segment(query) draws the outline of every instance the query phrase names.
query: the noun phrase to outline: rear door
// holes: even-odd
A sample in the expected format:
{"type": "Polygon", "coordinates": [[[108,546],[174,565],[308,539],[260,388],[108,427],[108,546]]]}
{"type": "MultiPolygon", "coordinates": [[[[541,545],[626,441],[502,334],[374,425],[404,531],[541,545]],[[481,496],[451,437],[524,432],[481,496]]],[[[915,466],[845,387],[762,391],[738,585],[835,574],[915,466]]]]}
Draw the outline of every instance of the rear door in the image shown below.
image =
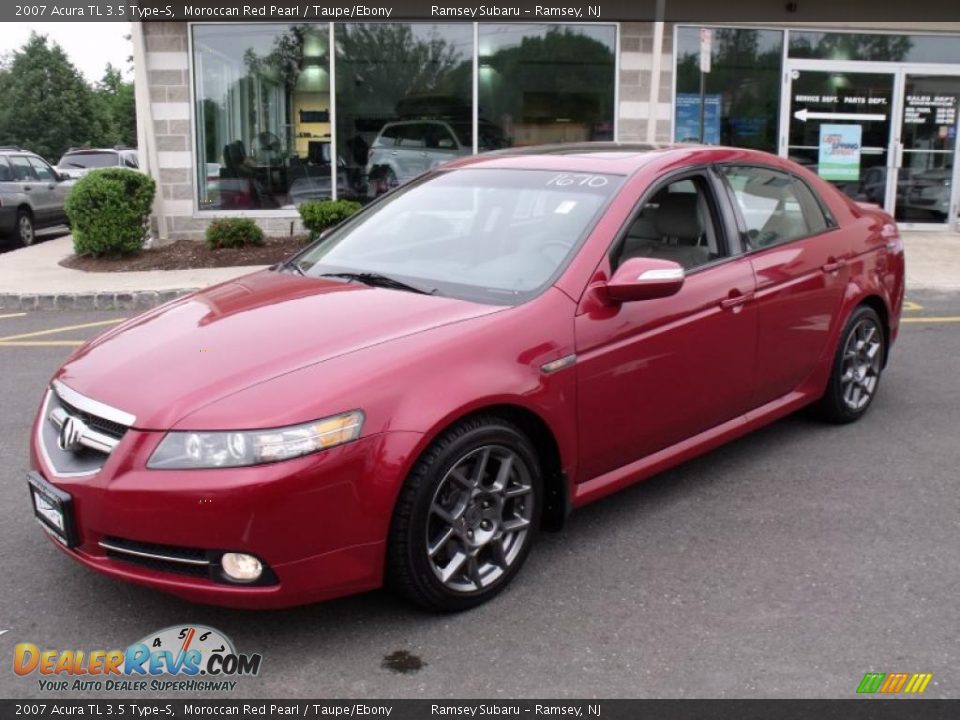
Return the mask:
{"type": "Polygon", "coordinates": [[[67,221],[64,207],[68,187],[62,183],[53,168],[45,161],[36,156],[29,156],[28,160],[38,179],[38,192],[42,195],[44,204],[46,208],[46,222],[53,224],[67,221]]]}
{"type": "Polygon", "coordinates": [[[631,257],[652,257],[679,262],[686,270],[685,284],[675,296],[595,308],[584,301],[575,320],[581,465],[579,482],[597,477],[742,415],[750,407],[756,348],[756,308],[753,302],[754,276],[750,261],[739,252],[736,233],[722,185],[709,169],[673,177],[645,193],[623,235],[614,244],[601,270],[609,276],[622,261],[631,257]]]}
{"type": "Polygon", "coordinates": [[[738,217],[744,242],[757,279],[758,336],[757,375],[753,405],[760,406],[796,390],[811,373],[827,349],[827,342],[837,317],[850,272],[847,262],[851,253],[850,243],[806,182],[784,171],[764,166],[729,165],[722,168],[738,217]]]}

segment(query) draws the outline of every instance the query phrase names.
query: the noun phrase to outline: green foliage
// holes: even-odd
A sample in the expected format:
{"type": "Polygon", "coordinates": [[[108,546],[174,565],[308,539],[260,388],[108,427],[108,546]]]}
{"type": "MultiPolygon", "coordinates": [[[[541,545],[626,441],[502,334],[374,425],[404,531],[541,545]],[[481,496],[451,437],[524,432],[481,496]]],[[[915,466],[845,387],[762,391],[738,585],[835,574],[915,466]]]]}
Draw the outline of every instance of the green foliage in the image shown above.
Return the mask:
{"type": "Polygon", "coordinates": [[[27,148],[55,163],[69,147],[111,147],[116,144],[136,145],[135,112],[132,83],[124,81],[119,71],[108,66],[103,80],[94,89],[89,85],[58,44],[49,42],[46,36],[35,34],[19,49],[14,51],[0,73],[0,144],[14,144],[27,148]]]}
{"type": "Polygon", "coordinates": [[[320,201],[308,201],[303,203],[297,208],[306,228],[310,231],[311,239],[315,238],[323,231],[349,217],[361,209],[360,202],[346,200],[324,200],[320,201]]]}
{"type": "Polygon", "coordinates": [[[230,248],[239,248],[248,245],[254,245],[259,246],[264,244],[264,234],[262,230],[251,218],[225,218],[215,220],[209,224],[206,230],[206,242],[211,249],[230,248]]]}
{"type": "Polygon", "coordinates": [[[119,144],[134,148],[137,144],[137,134],[135,100],[133,83],[124,80],[120,71],[108,63],[103,76],[94,89],[94,96],[104,115],[107,128],[106,136],[101,144],[107,148],[119,144]]]}
{"type": "Polygon", "coordinates": [[[156,189],[154,179],[133,170],[118,168],[109,168],[90,173],[78,180],[67,196],[65,207],[72,228],[75,253],[82,255],[125,255],[140,251],[147,236],[148,223],[156,189]]]}

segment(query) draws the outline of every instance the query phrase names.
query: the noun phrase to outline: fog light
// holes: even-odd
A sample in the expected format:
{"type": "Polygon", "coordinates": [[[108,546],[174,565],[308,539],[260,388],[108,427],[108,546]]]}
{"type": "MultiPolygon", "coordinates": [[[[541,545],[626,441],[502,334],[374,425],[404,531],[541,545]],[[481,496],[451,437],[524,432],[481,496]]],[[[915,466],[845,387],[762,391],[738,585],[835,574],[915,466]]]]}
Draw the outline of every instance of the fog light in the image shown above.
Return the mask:
{"type": "Polygon", "coordinates": [[[225,553],[221,559],[221,565],[225,575],[231,579],[240,582],[252,582],[260,578],[263,572],[263,564],[254,556],[242,553],[225,553]]]}

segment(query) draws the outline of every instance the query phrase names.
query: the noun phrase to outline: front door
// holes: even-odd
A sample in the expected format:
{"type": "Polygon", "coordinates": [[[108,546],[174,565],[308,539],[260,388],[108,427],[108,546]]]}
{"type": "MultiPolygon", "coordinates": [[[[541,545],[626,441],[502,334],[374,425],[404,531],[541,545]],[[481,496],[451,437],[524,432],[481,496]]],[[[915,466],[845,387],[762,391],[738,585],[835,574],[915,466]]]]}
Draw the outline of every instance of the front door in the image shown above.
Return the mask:
{"type": "Polygon", "coordinates": [[[905,72],[903,76],[903,97],[900,115],[901,123],[897,148],[897,175],[894,205],[894,215],[898,223],[912,227],[924,225],[947,226],[955,223],[957,216],[955,170],[955,158],[957,146],[958,108],[960,101],[960,77],[954,76],[905,72]]]}
{"type": "Polygon", "coordinates": [[[679,262],[688,272],[683,287],[674,297],[594,307],[585,302],[575,320],[581,465],[577,480],[582,482],[616,469],[743,414],[749,407],[753,381],[757,329],[753,271],[748,258],[739,254],[726,229],[710,176],[706,172],[666,182],[643,200],[623,236],[614,244],[604,270],[608,273],[629,257],[654,257],[679,262]]]}
{"type": "Polygon", "coordinates": [[[895,71],[861,70],[862,64],[829,63],[830,69],[813,69],[823,67],[822,61],[791,60],[787,67],[785,89],[786,100],[781,121],[781,155],[807,167],[835,185],[853,199],[887,206],[889,181],[895,166],[894,137],[894,114],[897,80],[895,71]]]}

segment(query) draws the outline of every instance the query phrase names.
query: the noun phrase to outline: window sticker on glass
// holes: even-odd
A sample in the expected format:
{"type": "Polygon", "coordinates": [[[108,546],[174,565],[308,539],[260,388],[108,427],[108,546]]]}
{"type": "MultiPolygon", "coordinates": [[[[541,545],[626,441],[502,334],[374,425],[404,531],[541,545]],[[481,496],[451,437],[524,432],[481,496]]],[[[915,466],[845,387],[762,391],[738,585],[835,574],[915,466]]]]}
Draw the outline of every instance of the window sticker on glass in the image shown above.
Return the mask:
{"type": "Polygon", "coordinates": [[[571,200],[567,200],[562,202],[555,208],[554,213],[559,214],[569,214],[576,206],[578,202],[571,200]]]}
{"type": "Polygon", "coordinates": [[[561,173],[552,177],[547,181],[546,185],[552,185],[560,187],[576,186],[597,188],[606,186],[608,182],[608,178],[602,175],[593,175],[578,173],[561,173]]]}

